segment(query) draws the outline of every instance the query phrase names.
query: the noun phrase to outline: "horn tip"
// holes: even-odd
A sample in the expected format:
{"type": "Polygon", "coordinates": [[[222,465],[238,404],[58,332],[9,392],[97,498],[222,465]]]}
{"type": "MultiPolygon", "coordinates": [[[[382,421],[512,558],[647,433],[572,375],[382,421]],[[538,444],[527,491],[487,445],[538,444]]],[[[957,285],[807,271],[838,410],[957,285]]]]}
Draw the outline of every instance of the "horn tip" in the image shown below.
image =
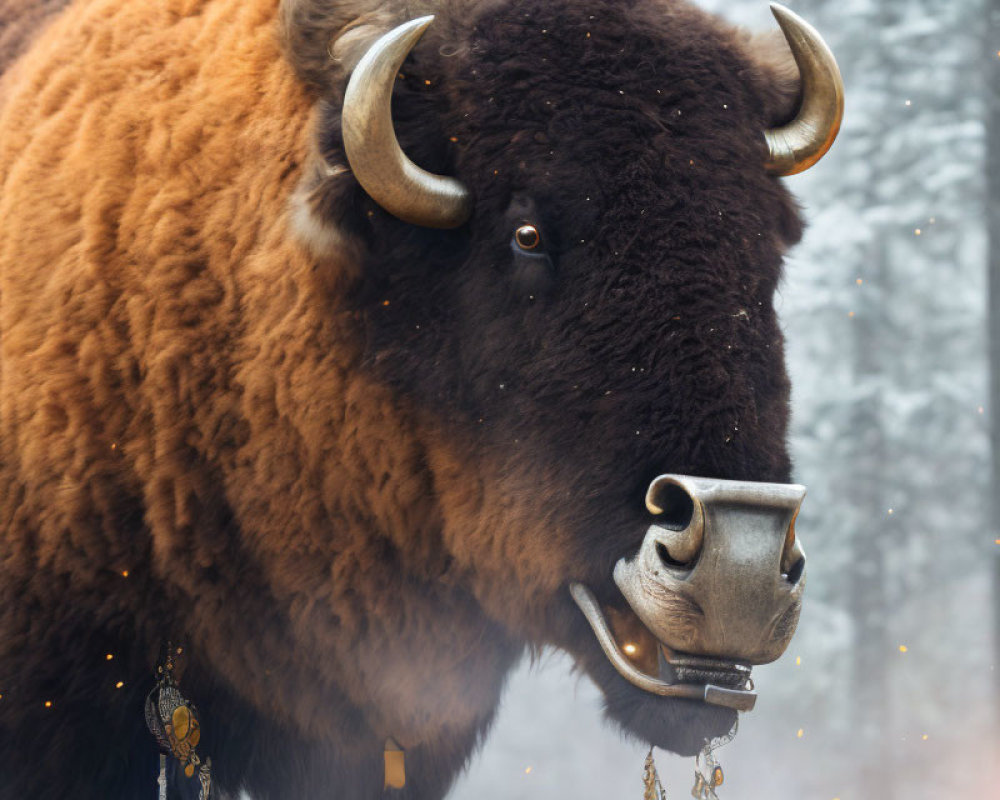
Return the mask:
{"type": "Polygon", "coordinates": [[[429,14],[413,19],[410,24],[414,27],[418,27],[422,30],[427,28],[435,19],[435,14],[429,14]]]}
{"type": "Polygon", "coordinates": [[[799,24],[805,23],[803,19],[789,8],[780,3],[772,2],[770,5],[770,9],[773,16],[783,28],[786,23],[799,24]]]}
{"type": "Polygon", "coordinates": [[[429,14],[423,16],[414,18],[404,23],[386,35],[396,37],[397,39],[411,37],[414,42],[419,38],[435,19],[435,14],[429,14]]]}

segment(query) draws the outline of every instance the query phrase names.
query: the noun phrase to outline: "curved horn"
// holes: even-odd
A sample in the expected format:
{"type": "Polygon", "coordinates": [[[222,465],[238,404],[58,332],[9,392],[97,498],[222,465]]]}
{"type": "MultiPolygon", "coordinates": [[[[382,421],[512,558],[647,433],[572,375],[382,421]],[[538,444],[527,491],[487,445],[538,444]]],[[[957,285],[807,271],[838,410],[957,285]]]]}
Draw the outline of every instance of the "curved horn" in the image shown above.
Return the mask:
{"type": "Polygon", "coordinates": [[[802,102],[797,116],[785,126],[765,131],[765,138],[769,148],[769,156],[766,166],[769,171],[777,175],[791,175],[806,170],[820,160],[833,144],[841,125],[844,107],[844,90],[843,81],[835,58],[817,31],[797,15],[775,2],[771,9],[789,45],[799,70],[802,83],[802,102]]]}
{"type": "Polygon", "coordinates": [[[381,207],[404,221],[427,227],[454,228],[464,223],[470,215],[471,205],[468,189],[456,179],[427,172],[413,163],[403,152],[395,135],[391,115],[391,100],[394,81],[406,56],[433,20],[432,15],[409,21],[386,33],[371,46],[352,73],[345,95],[342,116],[342,133],[347,159],[358,182],[381,207]]]}

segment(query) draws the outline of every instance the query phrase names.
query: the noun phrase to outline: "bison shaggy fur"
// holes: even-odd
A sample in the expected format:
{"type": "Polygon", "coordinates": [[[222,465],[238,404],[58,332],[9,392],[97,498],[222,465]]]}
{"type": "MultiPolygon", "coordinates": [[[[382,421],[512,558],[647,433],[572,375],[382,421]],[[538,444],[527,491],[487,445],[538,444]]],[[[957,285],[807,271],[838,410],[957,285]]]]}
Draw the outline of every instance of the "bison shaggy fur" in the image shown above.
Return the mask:
{"type": "Polygon", "coordinates": [[[439,4],[345,0],[75,0],[71,3],[0,1],[0,404],[0,799],[152,797],[157,753],[140,711],[165,641],[185,643],[182,689],[198,704],[219,790],[247,787],[256,798],[381,797],[383,742],[391,735],[406,748],[408,781],[399,798],[441,798],[490,725],[508,672],[527,647],[562,646],[603,687],[611,717],[640,738],[691,753],[706,733],[728,730],[733,712],[647,696],[624,682],[607,663],[565,588],[582,579],[613,605],[612,565],[643,540],[643,488],[661,471],[784,482],[788,387],[773,300],[785,248],[801,236],[797,209],[780,182],[765,172],[762,129],[789,119],[799,90],[782,47],[741,33],[679,0],[456,0],[439,4]],[[403,223],[375,206],[345,167],[338,113],[349,70],[377,35],[429,9],[438,15],[397,81],[394,116],[403,148],[428,169],[457,176],[474,192],[475,215],[459,230],[432,231],[403,223]],[[542,230],[545,256],[512,253],[510,232],[525,220],[542,230]]]}

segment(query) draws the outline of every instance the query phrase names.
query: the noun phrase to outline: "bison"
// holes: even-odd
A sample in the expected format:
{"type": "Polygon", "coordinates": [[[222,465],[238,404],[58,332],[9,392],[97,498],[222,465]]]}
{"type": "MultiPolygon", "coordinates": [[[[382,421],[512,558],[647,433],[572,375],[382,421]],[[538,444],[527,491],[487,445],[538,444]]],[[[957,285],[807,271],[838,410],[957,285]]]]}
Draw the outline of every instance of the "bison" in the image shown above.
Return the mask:
{"type": "MultiPolygon", "coordinates": [[[[810,167],[834,141],[843,103],[837,66],[816,32],[789,11],[774,7],[783,34],[752,37],[680,0],[49,0],[0,2],[0,605],[0,799],[135,798],[153,794],[159,752],[142,716],[166,647],[202,725],[198,751],[212,759],[212,796],[376,798],[383,795],[386,742],[405,749],[405,785],[395,797],[440,799],[488,731],[509,671],[528,649],[562,647],[604,691],[608,716],[638,739],[689,754],[752,705],[749,667],[780,656],[795,627],[805,577],[793,521],[804,490],[790,484],[788,382],[773,300],[785,252],[803,233],[798,209],[779,177],[810,167]]],[[[175,766],[170,785],[192,792],[175,766]]]]}

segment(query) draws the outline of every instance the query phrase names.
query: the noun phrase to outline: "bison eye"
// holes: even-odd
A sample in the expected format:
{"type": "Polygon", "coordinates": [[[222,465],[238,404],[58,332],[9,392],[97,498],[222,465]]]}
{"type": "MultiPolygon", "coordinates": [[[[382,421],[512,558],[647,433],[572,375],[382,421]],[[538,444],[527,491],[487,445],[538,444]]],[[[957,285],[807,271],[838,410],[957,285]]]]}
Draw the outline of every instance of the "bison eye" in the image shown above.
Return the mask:
{"type": "Polygon", "coordinates": [[[521,250],[530,251],[537,249],[541,242],[541,238],[539,230],[533,225],[525,224],[517,228],[514,235],[514,241],[521,250]]]}

